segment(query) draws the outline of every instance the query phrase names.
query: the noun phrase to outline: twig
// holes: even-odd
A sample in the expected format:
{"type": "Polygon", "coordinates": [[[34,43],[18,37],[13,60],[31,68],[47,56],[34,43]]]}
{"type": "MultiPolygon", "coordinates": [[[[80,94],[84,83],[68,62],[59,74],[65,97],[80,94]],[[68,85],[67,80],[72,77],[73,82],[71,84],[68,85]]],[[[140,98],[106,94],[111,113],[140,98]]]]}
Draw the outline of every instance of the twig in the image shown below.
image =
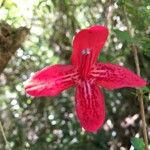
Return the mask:
{"type": "Polygon", "coordinates": [[[2,133],[2,135],[6,144],[8,150],[11,150],[10,146],[5,134],[1,121],[0,122],[0,130],[2,133]]]}
{"type": "MultiPolygon", "coordinates": [[[[138,98],[140,107],[140,112],[142,120],[143,132],[144,139],[145,145],[145,150],[148,150],[148,141],[147,128],[145,116],[144,104],[143,99],[144,101],[143,95],[143,91],[141,89],[137,89],[138,94],[138,98]]],[[[132,52],[133,50],[135,64],[136,68],[136,71],[139,76],[140,76],[141,73],[140,72],[139,58],[138,55],[138,47],[137,49],[136,45],[132,44],[131,47],[132,52]]],[[[129,24],[128,25],[128,20],[127,13],[125,9],[125,5],[123,8],[125,19],[125,20],[127,27],[128,32],[131,37],[132,35],[131,30],[129,24]]]]}
{"type": "MultiPolygon", "coordinates": [[[[109,32],[111,30],[112,18],[113,13],[115,8],[114,8],[113,4],[114,5],[113,1],[111,0],[109,0],[106,4],[106,8],[105,12],[107,13],[104,14],[105,18],[105,22],[104,23],[107,28],[109,28],[109,32]]],[[[107,43],[104,49],[105,55],[107,55],[107,53],[110,41],[110,35],[107,40],[107,43]]]]}
{"type": "Polygon", "coordinates": [[[113,14],[114,9],[112,0],[109,0],[107,4],[105,16],[106,20],[105,18],[105,25],[109,27],[111,24],[111,18],[113,14]]]}

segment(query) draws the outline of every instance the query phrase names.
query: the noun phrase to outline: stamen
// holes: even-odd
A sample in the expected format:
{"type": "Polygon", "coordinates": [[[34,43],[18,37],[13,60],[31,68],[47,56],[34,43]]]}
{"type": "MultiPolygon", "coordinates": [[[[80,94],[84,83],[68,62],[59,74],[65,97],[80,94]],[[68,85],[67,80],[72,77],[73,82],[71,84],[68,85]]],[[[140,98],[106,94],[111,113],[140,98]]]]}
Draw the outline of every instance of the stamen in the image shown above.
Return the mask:
{"type": "Polygon", "coordinates": [[[87,49],[84,49],[81,51],[82,55],[89,55],[91,50],[90,48],[85,48],[87,49]]]}
{"type": "Polygon", "coordinates": [[[88,55],[91,54],[91,50],[93,49],[90,48],[86,48],[82,50],[81,53],[83,56],[80,58],[82,58],[81,63],[82,61],[81,66],[82,75],[85,76],[89,70],[91,62],[91,56],[88,55]]]}

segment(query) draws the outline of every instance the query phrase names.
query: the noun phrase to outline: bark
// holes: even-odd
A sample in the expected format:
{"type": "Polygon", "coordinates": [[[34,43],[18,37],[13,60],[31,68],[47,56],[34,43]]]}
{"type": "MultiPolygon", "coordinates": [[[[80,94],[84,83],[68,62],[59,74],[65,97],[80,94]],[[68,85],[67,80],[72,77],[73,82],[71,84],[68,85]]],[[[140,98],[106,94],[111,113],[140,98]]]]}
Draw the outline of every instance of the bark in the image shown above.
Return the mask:
{"type": "Polygon", "coordinates": [[[20,46],[21,48],[22,43],[24,42],[26,37],[29,33],[29,29],[25,27],[14,28],[9,25],[8,24],[3,22],[3,23],[0,24],[0,75],[3,72],[9,61],[15,53],[20,46]]]}

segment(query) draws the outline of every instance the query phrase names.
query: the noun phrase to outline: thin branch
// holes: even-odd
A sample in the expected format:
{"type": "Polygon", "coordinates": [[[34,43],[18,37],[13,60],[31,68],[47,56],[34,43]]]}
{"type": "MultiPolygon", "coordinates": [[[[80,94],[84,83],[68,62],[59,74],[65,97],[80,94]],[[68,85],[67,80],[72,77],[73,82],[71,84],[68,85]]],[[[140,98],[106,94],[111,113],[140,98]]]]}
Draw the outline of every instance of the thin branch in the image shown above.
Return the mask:
{"type": "Polygon", "coordinates": [[[6,144],[8,150],[11,150],[9,143],[6,137],[6,135],[4,131],[3,125],[2,124],[0,120],[0,130],[2,133],[2,135],[6,144]]]}
{"type": "MultiPolygon", "coordinates": [[[[105,22],[104,23],[107,28],[109,28],[109,30],[111,30],[112,18],[113,14],[115,7],[114,9],[114,4],[112,0],[109,0],[107,4],[106,2],[106,11],[105,12],[107,13],[104,14],[105,18],[105,22]]],[[[107,55],[107,53],[110,41],[110,35],[107,40],[107,43],[104,49],[105,55],[107,55]]]]}
{"type": "Polygon", "coordinates": [[[107,4],[105,16],[106,20],[105,18],[105,25],[109,27],[111,24],[111,18],[113,14],[114,9],[113,2],[114,1],[110,0],[109,1],[107,4]]]}
{"type": "MultiPolygon", "coordinates": [[[[141,89],[137,89],[138,97],[140,108],[140,112],[142,120],[143,132],[144,139],[145,145],[145,150],[148,150],[148,139],[147,130],[147,126],[145,116],[144,104],[143,99],[144,101],[143,95],[143,91],[141,89]]],[[[133,51],[135,64],[136,68],[136,71],[139,76],[140,76],[141,72],[140,74],[140,67],[139,63],[138,50],[137,46],[134,44],[131,45],[131,50],[133,51]]],[[[131,30],[128,22],[127,11],[126,13],[125,5],[123,8],[125,19],[126,24],[129,35],[132,36],[131,30]]]]}

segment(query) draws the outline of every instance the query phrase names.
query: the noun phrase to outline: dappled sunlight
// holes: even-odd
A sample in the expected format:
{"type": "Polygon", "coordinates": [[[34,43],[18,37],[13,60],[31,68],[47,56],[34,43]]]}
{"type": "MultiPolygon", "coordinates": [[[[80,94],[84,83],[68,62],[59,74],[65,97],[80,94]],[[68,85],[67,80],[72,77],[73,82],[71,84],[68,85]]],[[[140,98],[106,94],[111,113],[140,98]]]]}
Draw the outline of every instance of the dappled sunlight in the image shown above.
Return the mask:
{"type": "MultiPolygon", "coordinates": [[[[57,96],[49,97],[42,97],[36,98],[25,93],[24,86],[24,82],[37,71],[47,66],[59,63],[64,64],[71,64],[70,57],[73,49],[72,44],[74,35],[82,29],[96,24],[108,26],[109,30],[109,38],[100,55],[98,61],[118,64],[123,67],[127,67],[135,73],[136,71],[135,66],[134,55],[131,49],[134,44],[138,50],[139,64],[141,71],[141,77],[148,81],[150,80],[150,73],[149,68],[150,64],[149,37],[150,30],[149,25],[149,13],[150,7],[147,1],[126,1],[118,0],[117,2],[102,0],[103,1],[95,0],[90,1],[86,0],[80,0],[72,1],[66,0],[62,1],[56,0],[1,0],[0,5],[0,94],[0,150],[10,149],[13,150],[96,150],[134,150],[134,146],[131,139],[134,137],[138,139],[143,138],[142,123],[140,112],[140,107],[138,99],[139,95],[135,89],[129,88],[110,91],[104,89],[99,85],[105,96],[106,118],[102,127],[97,132],[91,133],[87,132],[81,127],[75,110],[76,102],[74,94],[76,91],[72,88],[65,91],[57,96]],[[25,35],[25,39],[14,48],[13,43],[19,42],[22,37],[16,38],[18,33],[24,29],[28,31],[25,35]],[[5,134],[6,141],[2,132],[1,123],[5,134]],[[12,56],[6,61],[8,54],[12,56]],[[130,35],[128,32],[129,28],[131,31],[130,35]]],[[[141,89],[143,93],[148,135],[150,138],[150,88],[148,82],[146,87],[141,89]]],[[[106,72],[109,77],[111,72],[106,72]]],[[[137,142],[142,145],[142,140],[137,142]]],[[[123,83],[124,77],[119,83],[123,83]]],[[[114,86],[118,85],[117,81],[114,86]]],[[[110,78],[111,82],[114,79],[110,78]]]]}

